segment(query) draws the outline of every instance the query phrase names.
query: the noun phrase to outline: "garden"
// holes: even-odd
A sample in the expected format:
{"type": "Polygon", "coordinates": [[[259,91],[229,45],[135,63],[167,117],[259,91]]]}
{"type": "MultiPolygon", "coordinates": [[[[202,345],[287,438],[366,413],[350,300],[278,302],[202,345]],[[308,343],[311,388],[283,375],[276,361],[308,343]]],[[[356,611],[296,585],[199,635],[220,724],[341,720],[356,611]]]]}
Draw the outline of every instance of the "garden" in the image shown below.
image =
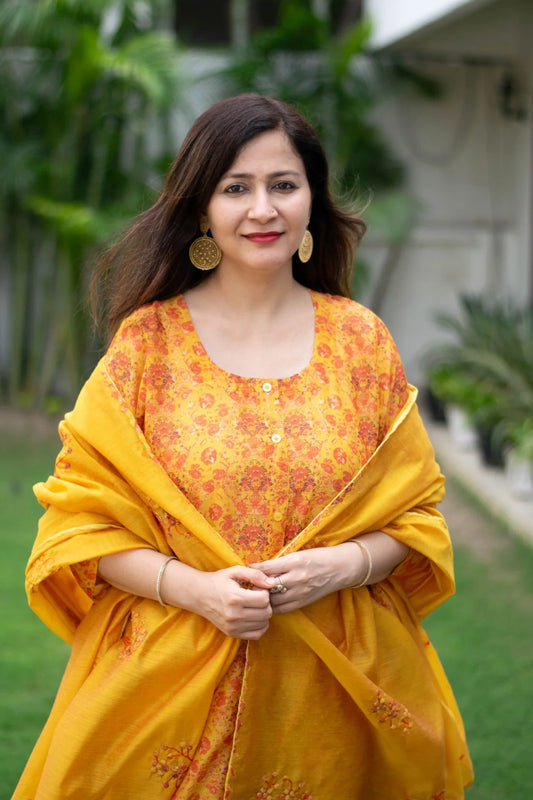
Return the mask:
{"type": "MultiPolygon", "coordinates": [[[[127,221],[153,203],[182,137],[198,113],[198,99],[250,91],[270,93],[296,106],[312,120],[323,141],[336,177],[338,193],[350,204],[365,205],[373,198],[366,218],[392,249],[407,235],[414,205],[403,186],[404,170],[371,117],[376,104],[398,78],[394,70],[380,64],[355,69],[370,34],[370,25],[337,15],[332,20],[316,15],[306,0],[288,0],[280,4],[275,26],[262,28],[240,46],[226,47],[222,67],[218,50],[201,51],[200,66],[169,23],[168,4],[161,0],[110,2],[8,0],[0,5],[0,108],[5,122],[0,133],[0,236],[4,242],[0,276],[1,330],[6,342],[0,352],[0,403],[21,408],[41,408],[53,414],[69,407],[100,354],[102,344],[91,323],[87,300],[91,267],[99,253],[127,221]]],[[[355,294],[367,274],[363,263],[355,268],[355,294]]],[[[401,80],[411,80],[410,71],[403,69],[401,80]]]]}
{"type": "Polygon", "coordinates": [[[446,422],[458,447],[478,447],[483,462],[489,466],[502,469],[514,495],[525,500],[533,500],[533,309],[501,301],[491,302],[477,296],[463,296],[458,315],[440,315],[437,320],[447,335],[442,344],[431,349],[427,359],[427,380],[429,388],[429,405],[436,419],[446,422]]]}

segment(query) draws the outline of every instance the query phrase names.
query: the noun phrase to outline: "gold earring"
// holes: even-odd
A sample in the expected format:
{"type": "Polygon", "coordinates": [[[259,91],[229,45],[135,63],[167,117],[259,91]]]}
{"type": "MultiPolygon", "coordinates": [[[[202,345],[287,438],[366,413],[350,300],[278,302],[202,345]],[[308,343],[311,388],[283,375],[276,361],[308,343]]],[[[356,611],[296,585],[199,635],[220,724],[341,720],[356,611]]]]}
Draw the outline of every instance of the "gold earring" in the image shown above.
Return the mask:
{"type": "Polygon", "coordinates": [[[218,245],[214,239],[207,236],[208,226],[206,221],[200,222],[200,229],[202,236],[195,239],[191,244],[189,248],[189,259],[198,270],[207,271],[214,269],[220,262],[222,257],[222,253],[218,245]]]}
{"type": "Polygon", "coordinates": [[[298,253],[301,263],[307,263],[311,257],[313,250],[313,239],[312,235],[307,228],[300,245],[298,249],[298,253]]]}

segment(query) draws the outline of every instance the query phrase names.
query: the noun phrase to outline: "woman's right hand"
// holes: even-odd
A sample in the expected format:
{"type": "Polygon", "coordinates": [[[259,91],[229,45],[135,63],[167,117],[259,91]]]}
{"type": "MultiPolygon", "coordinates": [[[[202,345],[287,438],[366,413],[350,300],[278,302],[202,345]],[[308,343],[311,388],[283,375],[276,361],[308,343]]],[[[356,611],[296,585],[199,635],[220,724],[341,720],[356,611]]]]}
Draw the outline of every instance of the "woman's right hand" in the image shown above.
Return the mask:
{"type": "Polygon", "coordinates": [[[198,572],[195,579],[194,596],[195,601],[193,610],[210,621],[226,635],[235,638],[251,640],[257,640],[267,631],[272,613],[269,589],[276,585],[276,580],[267,577],[259,570],[241,566],[235,566],[214,572],[198,572]]]}
{"type": "Polygon", "coordinates": [[[228,636],[244,639],[258,639],[267,631],[272,613],[269,590],[277,584],[277,580],[258,569],[238,565],[213,572],[204,572],[183,563],[176,559],[168,561],[168,556],[147,547],[102,556],[99,561],[98,572],[101,579],[126,592],[153,599],[158,600],[156,588],[161,567],[168,562],[159,581],[160,596],[165,604],[185,609],[203,616],[228,636]]]}

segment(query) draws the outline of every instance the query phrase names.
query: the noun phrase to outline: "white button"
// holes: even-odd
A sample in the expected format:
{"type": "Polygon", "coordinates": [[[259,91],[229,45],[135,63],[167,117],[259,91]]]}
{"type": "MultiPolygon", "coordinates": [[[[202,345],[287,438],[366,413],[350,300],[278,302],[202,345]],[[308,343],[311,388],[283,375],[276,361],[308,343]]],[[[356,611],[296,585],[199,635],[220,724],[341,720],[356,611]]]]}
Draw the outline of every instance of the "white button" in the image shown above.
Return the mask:
{"type": "Polygon", "coordinates": [[[267,393],[268,393],[272,390],[272,386],[270,383],[266,382],[265,382],[262,387],[263,391],[264,391],[267,393]]]}
{"type": "Polygon", "coordinates": [[[281,436],[278,434],[273,434],[271,438],[272,442],[277,443],[279,443],[281,440],[281,436]]]}

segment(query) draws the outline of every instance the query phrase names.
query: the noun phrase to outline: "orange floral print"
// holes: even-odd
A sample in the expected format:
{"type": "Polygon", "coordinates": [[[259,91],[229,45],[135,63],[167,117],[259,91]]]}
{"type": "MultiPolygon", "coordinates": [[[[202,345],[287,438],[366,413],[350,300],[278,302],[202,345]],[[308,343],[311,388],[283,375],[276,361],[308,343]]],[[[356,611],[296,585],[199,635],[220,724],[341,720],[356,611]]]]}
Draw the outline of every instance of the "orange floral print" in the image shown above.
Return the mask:
{"type": "Polygon", "coordinates": [[[308,793],[305,789],[305,783],[301,782],[295,785],[293,781],[287,776],[279,777],[279,772],[273,772],[269,778],[263,776],[264,783],[252,800],[284,800],[313,800],[313,795],[308,793]]]}
{"type": "Polygon", "coordinates": [[[377,693],[377,700],[373,703],[372,712],[378,714],[378,722],[385,723],[392,729],[400,729],[405,732],[412,728],[412,721],[410,713],[406,707],[399,703],[389,698],[385,698],[380,689],[377,693]]]}
{"type": "Polygon", "coordinates": [[[161,780],[163,789],[174,788],[169,800],[175,800],[180,785],[185,774],[188,770],[193,759],[193,748],[191,744],[182,743],[178,748],[163,744],[160,749],[153,752],[152,769],[152,773],[158,776],[161,780]]]}
{"type": "Polygon", "coordinates": [[[95,599],[95,592],[97,577],[97,559],[91,559],[91,560],[79,562],[71,567],[73,574],[81,588],[86,592],[91,599],[95,599]]]}
{"type": "Polygon", "coordinates": [[[122,649],[119,654],[119,658],[126,661],[141,645],[146,638],[148,631],[139,613],[134,609],[131,613],[131,617],[127,632],[122,635],[122,649]]]}
{"type": "Polygon", "coordinates": [[[250,379],[227,373],[210,360],[199,340],[183,296],[141,308],[123,325],[108,354],[108,369],[163,467],[188,498],[246,560],[269,559],[300,530],[307,526],[371,456],[407,397],[407,384],[396,349],[383,324],[369,310],[342,298],[312,293],[315,310],[315,345],[310,363],[299,374],[283,379],[250,379]],[[145,355],[145,366],[140,385],[135,366],[140,349],[145,355]],[[273,519],[272,509],[276,509],[278,519],[273,519]]]}
{"type": "MultiPolygon", "coordinates": [[[[365,308],[346,299],[312,292],[315,314],[315,343],[310,363],[299,373],[287,378],[246,378],[225,372],[210,360],[196,332],[185,301],[182,296],[144,306],[123,323],[105,358],[107,371],[114,383],[120,403],[132,412],[152,451],[172,480],[247,564],[271,558],[314,520],[337,496],[375,451],[407,398],[407,382],[394,344],[382,322],[365,308]],[[140,376],[138,359],[144,359],[140,376]]],[[[243,650],[218,688],[205,733],[208,752],[166,746],[154,754],[153,769],[167,787],[193,798],[208,789],[215,796],[223,795],[243,677],[244,659],[243,650]]],[[[285,800],[311,800],[312,795],[299,783],[273,773],[256,796],[285,800]]],[[[399,711],[378,698],[376,710],[390,726],[405,724],[399,711]]],[[[142,630],[133,630],[123,649],[124,656],[141,641],[142,630]]],[[[188,535],[176,522],[168,523],[167,537],[188,535]]]]}

